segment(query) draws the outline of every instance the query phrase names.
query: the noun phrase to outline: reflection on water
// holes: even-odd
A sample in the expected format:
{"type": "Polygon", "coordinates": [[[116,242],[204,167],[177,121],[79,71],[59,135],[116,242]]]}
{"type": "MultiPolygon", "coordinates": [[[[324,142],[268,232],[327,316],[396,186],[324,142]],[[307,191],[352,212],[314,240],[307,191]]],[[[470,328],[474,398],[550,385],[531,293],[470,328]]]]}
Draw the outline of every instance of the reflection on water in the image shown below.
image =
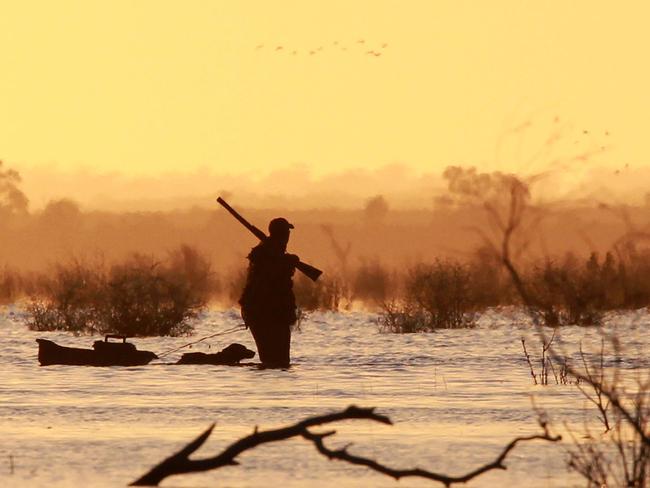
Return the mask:
{"type": "MultiPolygon", "coordinates": [[[[587,417],[583,398],[573,386],[533,387],[519,341],[523,335],[536,355],[534,330],[518,317],[493,314],[479,329],[405,335],[379,334],[373,315],[364,313],[316,313],[306,320],[293,340],[293,366],[287,371],[207,365],[167,365],[158,360],[147,366],[123,368],[117,367],[38,366],[36,337],[44,337],[69,346],[90,347],[94,338],[28,331],[18,313],[6,309],[0,317],[0,339],[3,348],[0,375],[0,486],[123,486],[203,431],[214,420],[218,426],[197,456],[210,455],[255,428],[272,428],[352,404],[376,407],[395,421],[392,427],[361,421],[350,421],[339,424],[332,446],[353,442],[352,452],[372,457],[397,468],[420,467],[457,475],[492,459],[512,437],[537,432],[529,395],[535,394],[538,405],[545,407],[558,426],[564,420],[580,426],[587,417]]],[[[296,439],[260,447],[241,456],[241,466],[200,474],[175,477],[162,484],[178,486],[260,486],[272,479],[281,486],[398,486],[395,481],[362,468],[326,460],[304,441],[296,439]]],[[[508,460],[509,470],[493,472],[475,480],[470,486],[583,486],[580,480],[565,469],[565,455],[561,446],[533,443],[519,447],[508,460]]],[[[616,327],[626,348],[624,366],[647,368],[646,358],[650,337],[645,331],[650,319],[646,313],[631,313],[610,318],[608,329],[616,327]]],[[[562,328],[560,340],[564,348],[575,353],[581,340],[585,349],[599,350],[600,336],[597,328],[562,328]]],[[[207,312],[196,328],[196,339],[241,323],[236,311],[207,312]]],[[[214,352],[233,341],[255,349],[247,330],[197,345],[195,351],[214,352]]],[[[190,341],[185,337],[134,339],[139,349],[161,352],[190,341]]],[[[422,480],[406,478],[399,486],[433,486],[422,480]]],[[[163,359],[175,362],[185,350],[163,359]]]]}

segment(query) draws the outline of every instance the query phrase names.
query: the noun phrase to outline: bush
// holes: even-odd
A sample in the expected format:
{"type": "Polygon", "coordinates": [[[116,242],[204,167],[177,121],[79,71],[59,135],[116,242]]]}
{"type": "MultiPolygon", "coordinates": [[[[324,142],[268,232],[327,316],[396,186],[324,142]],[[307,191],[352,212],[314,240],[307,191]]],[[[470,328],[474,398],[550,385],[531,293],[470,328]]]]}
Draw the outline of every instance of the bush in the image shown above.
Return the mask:
{"type": "Polygon", "coordinates": [[[379,327],[382,332],[401,333],[431,332],[435,330],[431,326],[431,321],[429,316],[426,312],[410,303],[401,304],[395,301],[391,301],[382,304],[383,311],[378,318],[379,327]]]}
{"type": "Polygon", "coordinates": [[[102,265],[90,266],[77,262],[57,267],[52,276],[44,279],[42,300],[34,299],[28,308],[31,317],[29,327],[36,330],[64,330],[76,333],[112,333],[130,336],[179,335],[191,332],[193,328],[191,322],[205,305],[214,284],[208,261],[189,246],[183,246],[170,254],[164,262],[155,261],[152,257],[135,254],[123,263],[116,264],[107,269],[102,265]]]}
{"type": "Polygon", "coordinates": [[[383,329],[393,332],[433,331],[439,328],[465,328],[474,326],[478,309],[476,300],[472,292],[470,271],[468,267],[456,262],[436,260],[433,264],[421,264],[413,268],[406,273],[403,298],[399,303],[393,302],[384,305],[380,323],[383,329]]]}
{"type": "Polygon", "coordinates": [[[603,292],[597,277],[597,261],[591,260],[583,268],[573,256],[568,256],[560,266],[550,260],[542,266],[537,266],[533,268],[529,275],[530,288],[544,323],[549,326],[572,325],[596,325],[602,322],[602,314],[599,308],[603,307],[603,292]]]}
{"type": "Polygon", "coordinates": [[[470,295],[476,306],[482,309],[504,305],[509,305],[516,302],[516,293],[511,284],[510,279],[499,257],[488,247],[483,247],[477,248],[472,258],[468,264],[468,271],[471,277],[470,284],[471,289],[470,295]]]}
{"type": "Polygon", "coordinates": [[[638,254],[615,258],[612,253],[607,253],[602,263],[597,254],[593,253],[583,264],[571,254],[567,255],[561,264],[551,261],[533,268],[526,276],[533,297],[545,324],[550,326],[567,325],[597,325],[601,323],[604,310],[634,309],[647,306],[650,302],[650,254],[638,254]]]}

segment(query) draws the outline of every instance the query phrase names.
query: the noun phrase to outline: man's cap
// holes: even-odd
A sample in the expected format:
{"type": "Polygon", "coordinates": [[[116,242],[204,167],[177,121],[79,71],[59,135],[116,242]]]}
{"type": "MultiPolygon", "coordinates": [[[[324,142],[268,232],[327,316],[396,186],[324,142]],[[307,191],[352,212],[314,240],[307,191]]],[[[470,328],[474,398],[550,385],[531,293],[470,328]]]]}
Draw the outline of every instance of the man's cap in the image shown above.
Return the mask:
{"type": "Polygon", "coordinates": [[[270,221],[268,229],[270,234],[274,234],[280,231],[286,231],[295,227],[284,218],[280,217],[281,218],[276,218],[270,221]]]}

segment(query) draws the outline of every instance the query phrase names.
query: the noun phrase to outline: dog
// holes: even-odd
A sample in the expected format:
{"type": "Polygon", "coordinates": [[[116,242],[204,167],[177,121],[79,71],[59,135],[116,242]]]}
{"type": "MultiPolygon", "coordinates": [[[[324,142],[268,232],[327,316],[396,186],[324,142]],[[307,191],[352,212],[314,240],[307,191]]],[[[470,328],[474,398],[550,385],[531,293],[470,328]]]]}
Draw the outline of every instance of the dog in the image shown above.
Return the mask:
{"type": "Polygon", "coordinates": [[[255,357],[255,352],[238,343],[233,343],[228,346],[219,352],[214,354],[209,354],[198,352],[187,353],[183,354],[180,360],[175,364],[201,364],[224,365],[238,365],[242,359],[249,359],[255,357]]]}

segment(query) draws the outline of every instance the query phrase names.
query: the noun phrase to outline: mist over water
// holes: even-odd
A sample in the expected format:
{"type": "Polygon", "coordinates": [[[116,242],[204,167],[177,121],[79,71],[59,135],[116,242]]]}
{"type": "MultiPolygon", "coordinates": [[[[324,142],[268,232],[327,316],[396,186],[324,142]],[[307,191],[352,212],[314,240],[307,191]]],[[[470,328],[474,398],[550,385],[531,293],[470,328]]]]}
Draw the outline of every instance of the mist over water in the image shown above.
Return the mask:
{"type": "MultiPolygon", "coordinates": [[[[367,199],[379,194],[387,198],[392,208],[401,210],[432,209],[435,199],[446,194],[447,186],[442,176],[446,164],[432,164],[429,170],[415,169],[407,164],[395,163],[375,169],[360,167],[337,172],[315,173],[308,164],[297,164],[286,168],[253,173],[204,168],[191,172],[161,173],[149,175],[131,175],[121,172],[101,172],[90,170],[65,171],[54,168],[11,165],[22,175],[22,189],[29,196],[33,212],[41,210],[51,201],[70,199],[79,203],[84,210],[125,212],[148,211],[171,211],[195,207],[211,209],[217,195],[231,196],[234,202],[247,208],[262,209],[267,208],[305,210],[331,208],[350,210],[362,208],[367,199]]],[[[522,175],[545,173],[545,179],[539,183],[538,199],[545,202],[572,201],[604,202],[611,204],[646,205],[649,193],[643,182],[650,179],[650,168],[622,163],[578,166],[567,169],[523,168],[522,175]]]]}

